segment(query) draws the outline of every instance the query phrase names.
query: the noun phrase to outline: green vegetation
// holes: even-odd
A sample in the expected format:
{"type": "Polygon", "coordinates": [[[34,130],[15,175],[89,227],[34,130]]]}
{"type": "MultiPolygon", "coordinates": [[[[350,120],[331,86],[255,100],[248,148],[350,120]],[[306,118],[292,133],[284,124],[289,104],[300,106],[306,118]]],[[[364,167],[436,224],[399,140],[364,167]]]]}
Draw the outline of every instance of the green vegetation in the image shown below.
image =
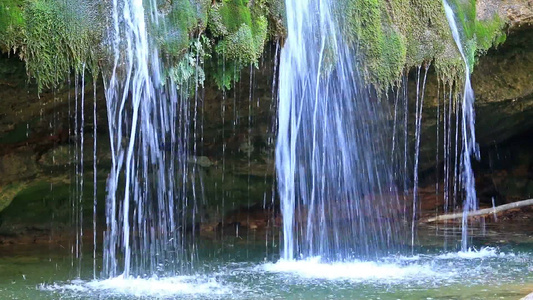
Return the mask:
{"type": "Polygon", "coordinates": [[[229,89],[231,86],[231,82],[236,81],[238,72],[245,66],[251,64],[256,64],[261,55],[268,36],[268,21],[266,17],[269,11],[265,3],[260,1],[252,6],[248,1],[238,0],[225,0],[214,5],[211,9],[209,15],[208,27],[209,33],[216,41],[216,46],[214,46],[216,63],[212,64],[214,80],[221,89],[229,89]]]}
{"type": "Polygon", "coordinates": [[[281,30],[278,22],[272,18],[279,15],[280,0],[269,1],[265,0],[246,1],[240,0],[226,0],[215,2],[208,0],[176,0],[167,2],[158,8],[164,16],[164,25],[153,29],[156,33],[160,42],[160,48],[165,57],[168,68],[168,75],[180,86],[184,86],[193,81],[202,84],[208,73],[208,80],[214,81],[220,89],[229,89],[237,81],[242,68],[251,64],[256,64],[263,52],[264,45],[269,38],[281,30]],[[204,71],[204,62],[207,66],[208,72],[204,71]]]}
{"type": "Polygon", "coordinates": [[[200,35],[205,29],[207,25],[207,16],[211,0],[176,0],[174,1],[165,1],[165,5],[158,7],[159,12],[163,15],[162,22],[156,26],[153,24],[152,31],[156,36],[156,40],[159,41],[159,45],[162,52],[170,56],[176,60],[180,60],[189,47],[194,35],[200,35]]]}
{"type": "Polygon", "coordinates": [[[470,69],[473,70],[475,62],[477,56],[484,54],[489,48],[495,47],[502,43],[506,40],[506,35],[503,29],[505,25],[505,21],[503,20],[496,14],[490,19],[484,20],[479,20],[477,17],[476,6],[476,0],[451,0],[450,3],[453,7],[456,14],[457,21],[459,22],[462,32],[461,31],[463,37],[466,41],[464,47],[466,55],[470,65],[470,69]]]}
{"type": "MultiPolygon", "coordinates": [[[[204,60],[210,57],[209,50],[210,52],[210,45],[208,39],[203,35],[195,40],[190,42],[189,50],[186,52],[178,63],[170,67],[168,73],[170,77],[177,85],[179,90],[180,89],[186,88],[187,84],[192,81],[202,86],[205,79],[205,73],[203,69],[204,60]]],[[[186,92],[192,92],[196,84],[192,84],[186,92]]]]}
{"type": "Polygon", "coordinates": [[[23,13],[22,8],[23,0],[4,0],[0,5],[0,50],[6,52],[12,48],[16,47],[21,44],[23,37],[23,30],[25,22],[23,13]]]}
{"type": "Polygon", "coordinates": [[[75,3],[56,0],[34,0],[30,1],[10,0],[0,4],[0,49],[6,52],[13,51],[26,62],[26,70],[30,78],[35,78],[39,89],[48,88],[58,85],[72,70],[80,72],[82,68],[96,70],[95,53],[96,49],[93,45],[98,44],[101,39],[101,27],[93,25],[100,23],[95,22],[95,14],[96,8],[85,1],[75,3]]]}
{"type": "MultiPolygon", "coordinates": [[[[157,10],[162,17],[159,23],[149,28],[159,46],[169,76],[180,85],[189,80],[212,80],[222,89],[230,89],[233,82],[239,79],[241,69],[257,63],[268,40],[283,39],[285,35],[283,0],[157,0],[157,10]]],[[[344,21],[343,28],[346,41],[356,49],[363,76],[368,83],[373,83],[379,92],[395,84],[404,70],[427,63],[432,62],[443,78],[453,78],[465,70],[451,37],[441,0],[344,0],[336,2],[336,12],[344,21]]],[[[0,49],[4,52],[14,52],[25,61],[28,75],[36,79],[39,89],[57,86],[72,72],[79,72],[85,67],[96,73],[109,62],[109,55],[101,48],[106,32],[109,8],[107,2],[88,0],[67,1],[59,0],[3,0],[0,4],[0,49]]],[[[476,19],[476,0],[450,0],[461,23],[465,42],[464,46],[471,65],[475,63],[475,57],[505,40],[503,29],[505,22],[496,15],[492,19],[480,20],[476,19]]]]}
{"type": "Polygon", "coordinates": [[[25,10],[26,20],[26,45],[21,54],[25,58],[28,73],[37,79],[39,89],[45,87],[49,88],[58,85],[70,72],[72,68],[79,73],[83,68],[90,68],[95,64],[91,62],[93,49],[91,45],[98,41],[99,35],[94,36],[95,30],[90,15],[91,7],[79,3],[75,6],[66,4],[62,1],[53,1],[37,0],[29,3],[25,10]]]}
{"type": "MultiPolygon", "coordinates": [[[[378,91],[386,89],[396,82],[403,70],[432,62],[443,80],[452,80],[464,71],[464,66],[452,38],[441,0],[396,0],[392,1],[372,0],[346,0],[339,7],[338,13],[345,18],[345,28],[347,41],[355,47],[358,52],[359,60],[366,81],[373,84],[378,91]]],[[[469,62],[473,66],[476,56],[482,54],[491,47],[496,46],[505,40],[503,29],[505,22],[496,15],[490,20],[477,20],[476,15],[476,0],[454,0],[455,10],[457,17],[464,32],[465,47],[469,62]]]]}
{"type": "Polygon", "coordinates": [[[341,7],[341,13],[347,12],[346,27],[347,37],[355,47],[358,52],[359,60],[366,82],[373,84],[378,92],[382,91],[395,84],[404,70],[432,62],[443,77],[452,77],[464,68],[458,52],[455,48],[444,12],[441,0],[398,0],[392,1],[370,0],[346,0],[345,5],[341,7]]]}
{"type": "Polygon", "coordinates": [[[359,52],[359,61],[364,69],[364,75],[368,82],[372,82],[379,89],[386,88],[392,84],[400,75],[406,64],[406,43],[404,37],[391,27],[392,21],[385,6],[385,2],[380,0],[349,0],[344,11],[347,13],[346,20],[347,41],[356,47],[359,52]]]}

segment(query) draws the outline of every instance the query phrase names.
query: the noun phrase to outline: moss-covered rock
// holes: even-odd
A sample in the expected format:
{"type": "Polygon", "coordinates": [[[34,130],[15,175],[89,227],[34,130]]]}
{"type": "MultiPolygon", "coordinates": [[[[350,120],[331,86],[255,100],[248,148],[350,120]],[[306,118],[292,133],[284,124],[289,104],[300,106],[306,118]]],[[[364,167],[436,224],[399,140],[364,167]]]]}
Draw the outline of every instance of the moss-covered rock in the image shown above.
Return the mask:
{"type": "Polygon", "coordinates": [[[7,52],[13,48],[18,46],[22,43],[24,35],[23,29],[25,25],[23,10],[22,11],[24,0],[5,0],[0,3],[0,50],[7,52]]]}
{"type": "Polygon", "coordinates": [[[446,76],[452,76],[465,69],[461,67],[462,61],[452,39],[441,0],[418,1],[414,0],[381,1],[377,0],[347,0],[340,13],[347,13],[345,28],[347,41],[355,47],[358,52],[360,65],[367,83],[373,84],[378,91],[383,91],[397,82],[404,70],[430,62],[434,62],[439,72],[446,76]]]}
{"type": "Polygon", "coordinates": [[[245,66],[256,63],[261,56],[268,37],[268,22],[267,17],[269,13],[268,7],[261,1],[256,3],[240,0],[227,0],[214,4],[209,13],[208,32],[215,40],[214,55],[215,63],[211,64],[213,77],[220,89],[230,89],[231,83],[237,80],[238,72],[245,66]]]}
{"type": "MultiPolygon", "coordinates": [[[[392,1],[370,0],[344,0],[338,8],[338,13],[345,22],[345,40],[358,51],[360,66],[367,82],[372,84],[380,91],[394,85],[404,70],[430,62],[434,64],[441,78],[445,81],[452,81],[465,72],[463,63],[452,37],[441,0],[398,0],[392,1]]],[[[510,11],[521,11],[521,23],[527,23],[527,14],[517,7],[517,3],[502,3],[498,1],[474,0],[451,0],[461,32],[465,51],[472,71],[477,57],[484,54],[489,49],[502,43],[506,37],[505,29],[508,24],[512,24],[513,15],[510,11]]],[[[527,4],[523,3],[521,5],[527,9],[527,4]]]]}
{"type": "Polygon", "coordinates": [[[188,48],[191,41],[191,37],[192,33],[200,34],[205,31],[207,24],[207,18],[210,4],[210,0],[176,0],[174,1],[165,1],[163,5],[159,6],[158,11],[162,14],[161,23],[156,24],[152,24],[152,30],[155,34],[161,50],[165,53],[175,58],[180,58],[188,48]]]}
{"type": "Polygon", "coordinates": [[[490,16],[486,16],[482,19],[478,18],[476,2],[482,3],[483,1],[470,0],[466,1],[462,0],[452,0],[450,3],[455,11],[456,19],[460,25],[465,45],[463,45],[471,70],[473,69],[477,56],[484,54],[487,50],[494,46],[497,46],[505,41],[506,35],[503,29],[506,24],[505,20],[497,14],[493,14],[490,16]]]}
{"type": "Polygon", "coordinates": [[[392,21],[384,2],[379,0],[349,0],[345,10],[346,14],[346,22],[347,42],[355,47],[359,53],[359,63],[363,67],[365,77],[368,81],[373,83],[379,88],[386,88],[399,78],[406,64],[406,42],[405,37],[395,30],[392,26],[392,21]]]}
{"type": "Polygon", "coordinates": [[[96,71],[96,53],[102,40],[104,24],[98,18],[98,6],[89,1],[76,1],[42,0],[24,1],[10,0],[0,4],[0,48],[5,52],[14,51],[26,64],[26,69],[30,78],[35,78],[39,89],[54,87],[65,80],[72,70],[79,71],[83,68],[91,69],[96,71]]]}
{"type": "MultiPolygon", "coordinates": [[[[3,210],[0,211],[0,235],[6,235],[23,236],[27,235],[29,231],[37,230],[42,232],[45,236],[50,234],[51,228],[65,228],[65,231],[72,230],[68,228],[73,216],[78,213],[84,213],[83,219],[84,221],[82,225],[86,226],[92,222],[93,206],[93,187],[92,182],[89,182],[75,195],[73,187],[65,177],[63,180],[45,178],[22,185],[17,185],[16,194],[13,194],[12,203],[3,210]],[[91,199],[88,201],[81,201],[81,199],[91,199]]],[[[97,199],[101,200],[105,199],[105,181],[97,181],[97,188],[98,192],[97,199]]],[[[98,207],[98,215],[101,219],[105,215],[103,201],[100,201],[98,207]]]]}
{"type": "MultiPolygon", "coordinates": [[[[238,80],[241,68],[258,63],[266,41],[283,39],[286,35],[284,23],[285,16],[283,0],[162,0],[156,2],[159,22],[151,24],[150,29],[160,49],[168,70],[166,74],[179,79],[203,80],[202,76],[197,77],[187,76],[192,67],[197,71],[204,69],[203,61],[212,60],[208,65],[209,73],[220,88],[230,88],[232,82],[238,80]],[[204,37],[202,56],[193,43],[204,37]]],[[[336,3],[337,13],[345,22],[344,26],[346,42],[358,50],[362,72],[367,82],[375,85],[378,90],[383,90],[395,83],[405,69],[432,61],[444,79],[448,80],[465,70],[451,36],[441,0],[343,0],[336,3]]],[[[102,51],[110,10],[108,2],[78,0],[74,1],[44,0],[4,0],[0,5],[0,48],[5,52],[14,51],[25,61],[29,76],[35,78],[40,88],[56,86],[63,81],[70,72],[87,68],[99,72],[98,62],[109,60],[109,55],[102,51]]],[[[451,0],[463,31],[466,53],[472,66],[475,61],[475,57],[505,40],[505,24],[515,28],[523,24],[531,24],[531,9],[524,1],[466,0],[451,0]]],[[[100,68],[107,68],[110,64],[100,63],[100,68]]]]}
{"type": "Polygon", "coordinates": [[[0,188],[0,212],[10,205],[12,201],[20,191],[22,191],[26,186],[26,184],[22,183],[12,183],[14,184],[9,184],[0,188]]]}

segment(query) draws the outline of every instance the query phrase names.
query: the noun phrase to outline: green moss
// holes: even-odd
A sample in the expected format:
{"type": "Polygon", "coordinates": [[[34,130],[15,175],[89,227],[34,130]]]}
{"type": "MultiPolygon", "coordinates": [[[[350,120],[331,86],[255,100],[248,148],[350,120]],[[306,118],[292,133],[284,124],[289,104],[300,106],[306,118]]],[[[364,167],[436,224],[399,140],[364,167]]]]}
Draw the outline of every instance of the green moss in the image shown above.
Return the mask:
{"type": "MultiPolygon", "coordinates": [[[[455,80],[459,74],[463,74],[465,67],[451,34],[449,26],[441,0],[398,0],[392,1],[370,0],[344,0],[338,7],[338,14],[345,19],[344,28],[346,41],[354,47],[358,53],[359,63],[367,83],[373,84],[379,92],[396,83],[403,70],[432,62],[443,81],[455,80]]],[[[472,63],[475,56],[503,40],[502,31],[503,22],[496,17],[489,21],[476,21],[475,0],[455,0],[463,3],[460,10],[456,11],[458,20],[462,20],[466,35],[470,37],[465,40],[466,53],[472,63]]]]}
{"type": "Polygon", "coordinates": [[[60,17],[61,9],[53,3],[42,1],[36,1],[29,4],[25,11],[27,22],[27,41],[26,48],[23,54],[26,61],[27,70],[29,75],[36,78],[40,89],[57,85],[70,71],[71,62],[68,55],[69,51],[68,37],[66,37],[65,30],[67,27],[65,20],[60,17]]]}
{"type": "Polygon", "coordinates": [[[240,80],[240,71],[244,66],[238,62],[233,60],[226,60],[223,55],[219,54],[215,54],[214,58],[209,64],[209,73],[219,89],[223,90],[227,90],[231,89],[232,85],[240,80]]]}
{"type": "Polygon", "coordinates": [[[476,25],[474,34],[476,41],[477,50],[478,54],[485,53],[489,49],[497,46],[503,43],[506,39],[506,35],[503,29],[506,23],[497,15],[495,15],[492,20],[483,21],[481,20],[476,20],[475,25],[476,25]]]}
{"type": "Polygon", "coordinates": [[[152,31],[156,33],[160,48],[163,53],[179,60],[187,50],[189,46],[191,33],[196,32],[200,33],[204,31],[207,25],[207,17],[210,0],[177,0],[170,2],[165,2],[165,6],[159,7],[160,12],[163,14],[162,24],[152,27],[152,31]]]}
{"type": "Polygon", "coordinates": [[[266,17],[269,13],[269,8],[264,1],[259,1],[251,7],[247,1],[239,0],[226,0],[219,3],[215,4],[210,11],[209,15],[208,28],[209,33],[215,40],[216,45],[214,49],[216,62],[210,65],[213,67],[212,73],[215,81],[220,89],[229,89],[231,86],[231,82],[235,80],[242,67],[251,64],[256,64],[263,52],[264,45],[268,37],[269,27],[269,23],[266,17]]]}
{"type": "MultiPolygon", "coordinates": [[[[190,69],[201,67],[202,58],[192,64],[191,43],[202,36],[208,38],[207,47],[204,53],[213,57],[212,74],[219,87],[228,89],[239,74],[241,68],[256,63],[262,54],[266,40],[283,38],[285,34],[284,0],[172,0],[157,0],[157,8],[162,18],[159,25],[150,28],[160,47],[164,63],[169,67],[168,75],[183,80],[190,77],[190,69]]],[[[379,91],[395,83],[404,70],[432,61],[442,76],[451,78],[463,68],[451,35],[441,0],[341,0],[336,3],[337,12],[344,23],[341,27],[347,42],[357,50],[362,72],[366,81],[375,85],[379,91]]],[[[95,1],[33,0],[2,0],[0,4],[0,49],[6,52],[15,49],[21,58],[25,60],[28,74],[36,79],[40,89],[55,86],[62,81],[73,69],[78,72],[85,66],[97,72],[97,60],[105,58],[99,49],[105,35],[106,17],[109,11],[106,2],[95,1]],[[95,28],[94,24],[102,24],[95,28]]],[[[476,20],[476,0],[449,0],[454,7],[464,38],[464,48],[471,66],[477,57],[488,49],[505,41],[506,37],[502,30],[506,23],[496,15],[492,19],[476,20]]]]}
{"type": "MultiPolygon", "coordinates": [[[[378,0],[348,0],[345,6],[341,6],[340,14],[347,14],[346,21],[347,41],[356,47],[358,53],[359,63],[363,69],[366,81],[373,84],[378,91],[383,90],[394,84],[400,76],[404,68],[409,66],[416,62],[420,64],[429,58],[419,54],[427,52],[419,49],[419,44],[413,24],[415,8],[413,4],[396,2],[392,4],[378,0]]],[[[424,9],[416,8],[418,13],[424,13],[424,9]]],[[[417,20],[424,17],[416,16],[417,20]]]]}
{"type": "Polygon", "coordinates": [[[84,67],[97,73],[97,62],[96,53],[100,51],[98,46],[102,40],[104,23],[96,17],[99,13],[98,6],[92,2],[84,1],[38,0],[27,1],[20,0],[4,0],[0,5],[0,50],[6,52],[15,51],[20,58],[26,62],[26,70],[30,78],[36,78],[39,91],[44,88],[56,86],[66,78],[72,70],[80,72],[84,67]]]}
{"type": "Polygon", "coordinates": [[[214,37],[222,37],[238,31],[242,26],[244,24],[250,27],[252,26],[252,19],[250,10],[243,0],[226,0],[221,3],[214,5],[210,12],[210,16],[209,28],[214,37]]]}
{"type": "Polygon", "coordinates": [[[216,48],[217,53],[224,53],[226,58],[228,59],[237,61],[243,64],[257,62],[263,51],[263,47],[267,36],[267,22],[265,17],[259,16],[255,22],[253,27],[249,27],[247,24],[243,23],[237,31],[228,35],[225,39],[219,42],[216,48]]]}
{"type": "Polygon", "coordinates": [[[165,26],[157,28],[161,42],[161,50],[169,54],[178,55],[185,49],[186,49],[189,43],[189,32],[197,25],[196,12],[193,8],[189,0],[173,1],[173,6],[166,19],[165,26]]]}
{"type": "Polygon", "coordinates": [[[267,18],[271,12],[270,0],[256,0],[252,3],[241,0],[225,0],[212,5],[212,0],[178,0],[170,2],[166,1],[157,8],[163,16],[163,25],[151,28],[156,34],[165,63],[168,67],[167,75],[175,81],[179,87],[196,86],[189,81],[193,79],[198,80],[197,84],[202,84],[206,73],[210,74],[210,79],[215,81],[221,89],[230,89],[231,83],[236,80],[241,68],[247,65],[256,63],[262,54],[264,45],[268,37],[270,23],[267,18]],[[203,64],[205,60],[211,58],[208,64],[209,72],[205,72],[203,64]],[[225,72],[226,65],[230,69],[235,71],[225,72]]]}
{"type": "Polygon", "coordinates": [[[0,49],[7,52],[16,45],[20,44],[23,38],[23,30],[25,21],[23,13],[21,8],[22,6],[22,1],[18,0],[4,0],[0,5],[0,49]]]}
{"type": "Polygon", "coordinates": [[[464,43],[465,55],[467,56],[471,71],[473,70],[476,61],[476,57],[483,54],[490,48],[497,46],[505,41],[506,37],[504,30],[505,22],[496,14],[487,20],[480,20],[477,18],[476,5],[476,0],[470,0],[466,1],[460,0],[451,0],[450,4],[453,8],[456,15],[456,19],[459,23],[462,36],[464,43]]]}
{"type": "Polygon", "coordinates": [[[253,19],[251,10],[243,0],[229,0],[216,5],[211,9],[209,26],[210,32],[214,37],[219,39],[215,49],[216,52],[223,55],[226,59],[235,60],[242,64],[255,63],[262,53],[264,44],[267,38],[268,26],[268,22],[262,11],[254,10],[253,19]]]}
{"type": "Polygon", "coordinates": [[[269,35],[273,40],[277,40],[283,38],[287,35],[286,26],[287,28],[286,21],[286,17],[285,0],[263,0],[259,3],[265,2],[264,6],[266,6],[268,11],[269,29],[269,35]]]}
{"type": "Polygon", "coordinates": [[[21,8],[24,1],[18,0],[3,0],[0,4],[0,29],[3,33],[9,26],[18,26],[23,25],[24,19],[21,8]]]}
{"type": "MultiPolygon", "coordinates": [[[[15,51],[26,64],[27,74],[36,80],[39,90],[56,86],[74,71],[79,73],[84,68],[88,68],[96,74],[101,66],[107,66],[108,53],[99,48],[103,45],[109,18],[109,2],[77,0],[70,1],[58,0],[3,0],[0,4],[0,50],[6,52],[15,51]]],[[[224,57],[231,64],[240,67],[255,63],[262,54],[264,45],[270,33],[281,33],[280,10],[282,0],[222,0],[213,5],[211,0],[159,0],[155,2],[161,17],[159,23],[149,27],[150,34],[155,37],[160,49],[163,62],[168,68],[166,74],[182,81],[191,77],[190,72],[191,66],[197,71],[205,57],[194,58],[199,61],[191,65],[191,58],[197,56],[198,52],[191,54],[191,43],[202,37],[208,37],[209,41],[203,56],[211,55],[224,57]],[[275,16],[277,20],[270,20],[275,16]]],[[[230,87],[226,79],[220,79],[221,87],[230,87]]]]}
{"type": "Polygon", "coordinates": [[[201,36],[201,37],[191,42],[187,53],[178,62],[178,63],[170,67],[168,73],[169,77],[177,84],[178,89],[190,88],[187,92],[193,92],[196,85],[202,86],[205,79],[205,73],[203,69],[204,60],[210,57],[210,44],[208,40],[205,36],[201,36]],[[192,82],[194,84],[188,84],[192,82]]]}
{"type": "Polygon", "coordinates": [[[25,42],[19,51],[19,55],[25,60],[28,76],[36,78],[39,90],[56,86],[66,78],[72,70],[79,72],[84,68],[95,68],[96,62],[95,52],[99,50],[94,46],[101,38],[99,27],[94,25],[93,12],[94,7],[80,3],[72,3],[68,4],[62,1],[52,0],[36,0],[28,3],[24,11],[26,23],[25,34],[25,42]]]}

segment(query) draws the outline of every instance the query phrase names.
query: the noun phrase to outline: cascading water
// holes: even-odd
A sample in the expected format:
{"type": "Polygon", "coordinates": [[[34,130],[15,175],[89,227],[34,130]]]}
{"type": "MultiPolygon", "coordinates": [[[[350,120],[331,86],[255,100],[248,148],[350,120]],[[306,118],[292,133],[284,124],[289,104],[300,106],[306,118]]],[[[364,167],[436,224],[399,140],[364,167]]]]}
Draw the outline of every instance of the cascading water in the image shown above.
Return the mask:
{"type": "MultiPolygon", "coordinates": [[[[465,65],[465,78],[462,97],[461,108],[461,121],[462,147],[461,160],[460,164],[456,164],[460,169],[461,181],[465,194],[465,198],[463,202],[462,234],[461,247],[462,251],[468,251],[468,213],[478,208],[475,186],[475,181],[471,163],[471,156],[474,155],[479,161],[479,152],[476,141],[475,134],[474,92],[471,85],[470,76],[470,68],[464,52],[458,27],[455,18],[453,10],[447,2],[443,0],[444,5],[447,18],[451,29],[452,35],[463,60],[465,65]]],[[[456,114],[457,121],[460,114],[456,114]]]]}
{"type": "Polygon", "coordinates": [[[355,53],[341,38],[342,26],[333,13],[335,1],[301,0],[286,0],[288,36],[281,53],[279,83],[278,136],[276,151],[276,164],[283,222],[283,258],[287,260],[318,255],[327,260],[338,260],[374,256],[383,251],[392,251],[399,237],[404,234],[400,220],[401,206],[397,195],[395,177],[390,166],[390,140],[383,133],[388,131],[385,122],[386,101],[371,100],[366,89],[361,86],[355,59],[355,53]]]}
{"type": "MultiPolygon", "coordinates": [[[[193,250],[186,248],[185,235],[190,220],[194,218],[194,203],[188,204],[188,181],[196,175],[188,166],[190,127],[190,107],[187,96],[188,86],[178,88],[174,82],[164,78],[157,46],[147,32],[151,24],[158,24],[161,29],[165,24],[159,24],[157,7],[155,1],[129,0],[113,0],[112,5],[113,25],[109,32],[114,60],[113,72],[106,77],[105,84],[112,158],[112,167],[107,184],[106,215],[107,228],[104,239],[104,276],[116,276],[122,273],[124,277],[139,275],[171,275],[181,271],[191,262],[193,250]]],[[[193,196],[191,202],[197,198],[193,196]]]]}

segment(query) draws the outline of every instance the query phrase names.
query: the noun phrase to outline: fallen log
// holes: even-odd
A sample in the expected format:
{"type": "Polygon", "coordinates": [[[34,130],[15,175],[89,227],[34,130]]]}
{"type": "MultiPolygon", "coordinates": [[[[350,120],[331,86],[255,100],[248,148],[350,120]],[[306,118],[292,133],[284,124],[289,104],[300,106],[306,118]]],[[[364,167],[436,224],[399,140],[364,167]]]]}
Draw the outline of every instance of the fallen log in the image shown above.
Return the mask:
{"type": "MultiPolygon", "coordinates": [[[[504,211],[516,208],[528,206],[533,206],[533,199],[528,199],[507,204],[491,208],[482,209],[474,211],[468,213],[467,217],[470,218],[470,217],[483,216],[494,214],[504,211]]],[[[420,223],[431,223],[445,221],[449,220],[462,219],[463,217],[463,212],[447,214],[420,220],[420,223]]]]}

